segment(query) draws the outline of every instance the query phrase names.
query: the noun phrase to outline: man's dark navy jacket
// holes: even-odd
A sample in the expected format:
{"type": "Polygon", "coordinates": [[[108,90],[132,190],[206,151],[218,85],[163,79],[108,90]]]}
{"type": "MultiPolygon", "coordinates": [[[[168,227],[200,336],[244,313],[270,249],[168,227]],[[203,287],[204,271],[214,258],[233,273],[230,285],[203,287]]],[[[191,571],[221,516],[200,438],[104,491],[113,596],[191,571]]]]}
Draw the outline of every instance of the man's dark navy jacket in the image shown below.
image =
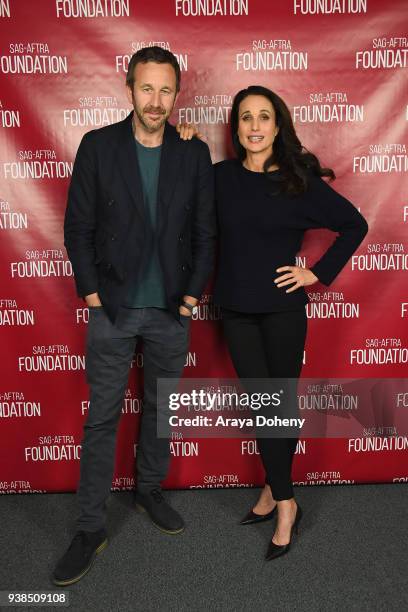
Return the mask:
{"type": "MultiPolygon", "coordinates": [[[[65,245],[74,270],[77,292],[80,297],[97,292],[109,317],[113,321],[141,267],[150,232],[147,211],[144,204],[142,186],[132,128],[132,112],[124,121],[89,132],[83,137],[76,156],[69,192],[64,227],[65,245]]],[[[174,128],[166,122],[162,146],[157,203],[157,227],[160,263],[162,268],[168,308],[178,318],[178,307],[183,294],[199,298],[204,289],[213,266],[216,227],[214,205],[213,169],[207,145],[195,138],[190,141],[182,141],[174,128]]]]}

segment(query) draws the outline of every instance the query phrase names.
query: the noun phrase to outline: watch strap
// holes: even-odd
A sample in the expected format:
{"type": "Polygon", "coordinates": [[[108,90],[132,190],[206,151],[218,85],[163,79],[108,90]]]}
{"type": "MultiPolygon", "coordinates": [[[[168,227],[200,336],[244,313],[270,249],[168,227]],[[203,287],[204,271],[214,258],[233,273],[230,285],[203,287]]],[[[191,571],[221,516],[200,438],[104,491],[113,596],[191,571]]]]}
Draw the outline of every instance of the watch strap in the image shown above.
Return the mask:
{"type": "Polygon", "coordinates": [[[194,306],[191,304],[185,301],[182,301],[181,305],[187,309],[192,313],[193,313],[194,306]]]}

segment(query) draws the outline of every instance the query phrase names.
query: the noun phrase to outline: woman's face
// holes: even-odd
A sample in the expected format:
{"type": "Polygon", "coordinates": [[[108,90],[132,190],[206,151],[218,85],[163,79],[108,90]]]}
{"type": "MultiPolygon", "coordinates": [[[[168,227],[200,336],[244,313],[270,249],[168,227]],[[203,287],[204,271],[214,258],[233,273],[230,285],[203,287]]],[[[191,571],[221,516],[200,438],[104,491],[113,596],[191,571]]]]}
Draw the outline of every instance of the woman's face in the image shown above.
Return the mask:
{"type": "Polygon", "coordinates": [[[239,104],[238,119],[238,136],[240,144],[248,151],[252,153],[259,153],[272,154],[272,148],[275,137],[279,129],[276,125],[275,120],[275,112],[272,103],[265,97],[261,95],[249,95],[239,104]]]}

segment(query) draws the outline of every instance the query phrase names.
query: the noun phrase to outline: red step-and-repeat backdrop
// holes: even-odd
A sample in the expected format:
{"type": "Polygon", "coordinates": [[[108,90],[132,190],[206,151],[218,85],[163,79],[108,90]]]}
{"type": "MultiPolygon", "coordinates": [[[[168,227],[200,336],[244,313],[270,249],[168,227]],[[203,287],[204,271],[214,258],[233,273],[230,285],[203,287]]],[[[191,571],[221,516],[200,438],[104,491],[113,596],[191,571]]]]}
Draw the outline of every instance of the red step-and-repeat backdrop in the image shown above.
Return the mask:
{"type": "MultiPolygon", "coordinates": [[[[63,246],[63,218],[74,157],[83,133],[123,119],[130,109],[125,96],[125,74],[130,56],[141,47],[158,44],[177,54],[182,72],[182,90],[171,120],[200,124],[215,163],[232,152],[227,132],[233,94],[251,84],[262,84],[274,90],[288,102],[300,140],[338,174],[334,187],[356,205],[368,221],[371,231],[330,289],[317,284],[309,288],[309,329],[303,369],[304,377],[401,378],[406,377],[408,357],[407,230],[408,211],[407,168],[407,0],[280,0],[49,0],[0,0],[0,179],[0,275],[1,380],[0,385],[1,462],[0,492],[73,491],[77,486],[82,428],[88,409],[84,348],[88,311],[75,294],[72,268],[63,246]]],[[[408,439],[404,431],[385,439],[381,432],[360,430],[354,438],[299,440],[292,477],[301,485],[370,482],[403,482],[408,480],[408,439]]],[[[261,484],[264,475],[253,439],[174,439],[171,444],[172,462],[166,485],[171,488],[234,487],[261,484]]],[[[193,321],[190,351],[186,359],[185,378],[235,376],[221,333],[218,308],[213,306],[210,281],[193,321]]],[[[118,433],[114,489],[133,488],[139,417],[142,410],[142,352],[135,353],[118,433]]],[[[320,230],[307,233],[298,261],[301,266],[311,265],[333,239],[331,232],[320,230]]],[[[408,410],[408,395],[399,393],[395,410],[408,410]]]]}

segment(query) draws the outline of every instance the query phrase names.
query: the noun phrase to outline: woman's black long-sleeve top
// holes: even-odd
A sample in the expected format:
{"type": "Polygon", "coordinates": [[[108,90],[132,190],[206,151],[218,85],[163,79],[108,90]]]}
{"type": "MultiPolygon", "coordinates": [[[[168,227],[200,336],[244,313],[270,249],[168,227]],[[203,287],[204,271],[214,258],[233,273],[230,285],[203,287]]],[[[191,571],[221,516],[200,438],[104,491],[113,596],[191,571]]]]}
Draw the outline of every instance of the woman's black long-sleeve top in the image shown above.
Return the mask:
{"type": "Polygon", "coordinates": [[[214,303],[229,309],[245,312],[269,312],[302,309],[309,300],[303,287],[286,294],[290,285],[278,288],[273,280],[282,274],[275,272],[277,268],[287,265],[296,265],[295,257],[301,248],[304,232],[313,228],[327,228],[339,233],[333,243],[310,269],[324,285],[330,285],[362,241],[368,230],[366,220],[351,203],[335,191],[320,177],[309,175],[307,192],[293,197],[286,194],[273,195],[274,183],[282,178],[279,170],[272,172],[267,178],[264,173],[250,171],[243,167],[239,160],[226,160],[215,165],[216,197],[219,232],[219,257],[214,292],[214,303]]]}

